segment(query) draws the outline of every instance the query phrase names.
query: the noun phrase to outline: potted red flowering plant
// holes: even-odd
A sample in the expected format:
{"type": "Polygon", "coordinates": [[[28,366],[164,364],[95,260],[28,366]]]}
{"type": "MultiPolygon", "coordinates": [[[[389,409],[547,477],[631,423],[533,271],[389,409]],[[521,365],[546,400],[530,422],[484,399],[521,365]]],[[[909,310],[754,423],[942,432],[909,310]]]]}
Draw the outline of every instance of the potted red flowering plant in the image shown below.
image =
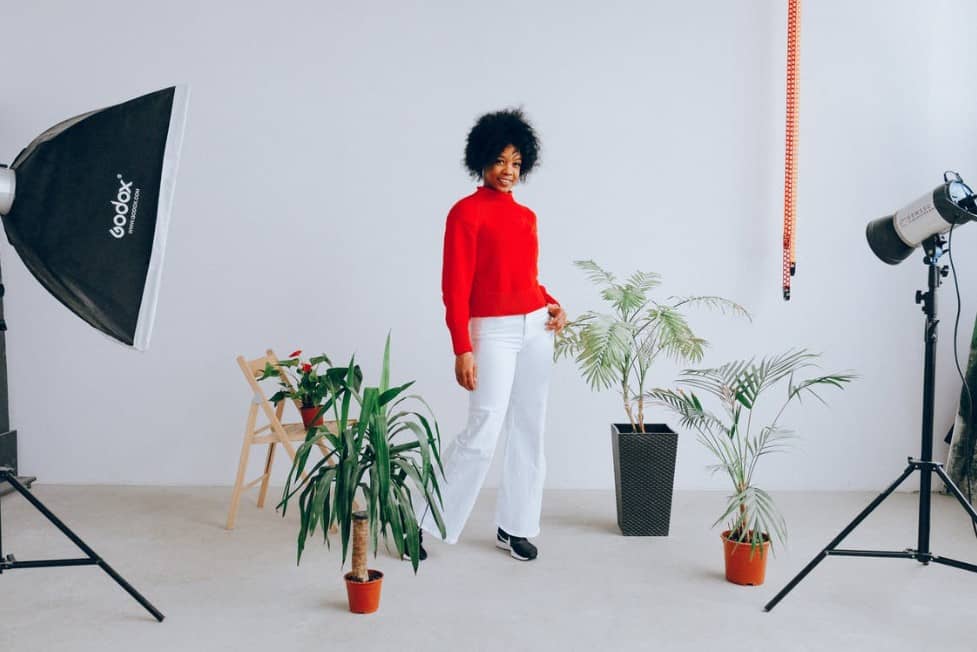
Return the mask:
{"type": "Polygon", "coordinates": [[[269,398],[276,406],[285,399],[292,399],[297,403],[305,426],[322,425],[322,404],[328,392],[328,386],[317,370],[320,364],[332,365],[325,353],[305,360],[301,358],[302,350],[295,350],[287,359],[279,361],[277,367],[267,363],[260,380],[278,377],[281,388],[269,398]]]}

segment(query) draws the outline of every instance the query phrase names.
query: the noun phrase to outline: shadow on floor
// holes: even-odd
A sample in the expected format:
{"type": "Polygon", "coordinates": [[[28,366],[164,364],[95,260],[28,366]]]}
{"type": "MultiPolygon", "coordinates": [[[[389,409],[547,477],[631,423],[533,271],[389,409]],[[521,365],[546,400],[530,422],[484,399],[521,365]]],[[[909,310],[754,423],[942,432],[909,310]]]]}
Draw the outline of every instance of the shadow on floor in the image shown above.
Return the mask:
{"type": "Polygon", "coordinates": [[[349,606],[347,598],[335,598],[333,599],[323,599],[320,603],[320,607],[329,610],[347,613],[349,612],[349,606]]]}
{"type": "Polygon", "coordinates": [[[544,517],[544,525],[552,525],[567,528],[571,530],[584,531],[605,534],[609,534],[622,535],[616,521],[612,517],[595,519],[592,517],[585,518],[580,515],[557,515],[544,517]]]}

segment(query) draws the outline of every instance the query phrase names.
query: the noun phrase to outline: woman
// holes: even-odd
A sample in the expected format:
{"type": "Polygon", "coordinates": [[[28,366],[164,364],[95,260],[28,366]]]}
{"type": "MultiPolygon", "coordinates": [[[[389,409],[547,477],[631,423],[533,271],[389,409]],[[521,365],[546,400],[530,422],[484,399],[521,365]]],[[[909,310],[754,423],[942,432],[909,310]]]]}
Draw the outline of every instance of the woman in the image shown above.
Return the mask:
{"type": "MultiPolygon", "coordinates": [[[[467,425],[443,453],[444,478],[441,485],[447,544],[457,542],[488,472],[500,432],[506,431],[508,437],[496,510],[497,545],[516,559],[526,561],[537,558],[537,549],[528,539],[538,535],[545,468],[543,436],[554,335],[567,323],[565,311],[537,280],[538,245],[535,213],[514,201],[511,189],[535,168],[540,141],[520,110],[506,110],[483,115],[469,132],[464,163],[473,177],[484,182],[474,193],[458,201],[448,214],[445,233],[442,284],[447,323],[453,345],[457,383],[470,392],[467,425]]],[[[437,527],[427,512],[421,519],[421,527],[440,539],[437,527]]]]}

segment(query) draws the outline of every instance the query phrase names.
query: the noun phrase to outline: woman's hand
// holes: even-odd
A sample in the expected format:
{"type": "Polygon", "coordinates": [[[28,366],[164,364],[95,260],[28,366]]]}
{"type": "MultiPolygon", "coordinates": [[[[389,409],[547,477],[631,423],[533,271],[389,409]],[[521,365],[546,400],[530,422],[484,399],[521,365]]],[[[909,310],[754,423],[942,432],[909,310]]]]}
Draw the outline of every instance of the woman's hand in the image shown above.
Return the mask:
{"type": "Polygon", "coordinates": [[[563,308],[557,304],[548,304],[547,309],[550,316],[546,324],[546,329],[556,331],[554,332],[559,333],[567,323],[567,316],[563,308]]]}
{"type": "Polygon", "coordinates": [[[477,366],[474,360],[474,356],[472,352],[467,352],[456,356],[455,367],[456,380],[460,386],[470,391],[474,391],[477,383],[477,366]]]}

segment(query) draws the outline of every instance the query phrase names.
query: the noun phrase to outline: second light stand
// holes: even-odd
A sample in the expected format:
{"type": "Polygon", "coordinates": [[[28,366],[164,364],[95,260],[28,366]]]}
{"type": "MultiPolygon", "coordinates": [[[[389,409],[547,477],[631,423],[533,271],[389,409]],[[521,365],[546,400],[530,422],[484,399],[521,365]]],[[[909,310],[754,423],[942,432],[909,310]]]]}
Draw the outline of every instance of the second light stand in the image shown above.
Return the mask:
{"type": "Polygon", "coordinates": [[[937,233],[923,242],[925,254],[924,261],[928,269],[928,290],[916,292],[916,302],[924,304],[922,309],[926,316],[921,451],[920,459],[909,458],[907,467],[897,479],[873,501],[772,599],[765,605],[764,610],[769,612],[826,557],[835,556],[915,559],[922,564],[937,563],[977,573],[977,565],[937,555],[930,550],[932,474],[936,474],[960,503],[973,521],[977,524],[977,512],[960,490],[945,472],[941,463],[933,461],[933,430],[937,329],[938,323],[936,293],[943,277],[947,275],[947,268],[938,264],[944,252],[945,239],[937,233]],[[874,550],[844,549],[836,547],[915,471],[920,471],[920,484],[918,514],[918,538],[916,547],[902,550],[874,550]]]}

